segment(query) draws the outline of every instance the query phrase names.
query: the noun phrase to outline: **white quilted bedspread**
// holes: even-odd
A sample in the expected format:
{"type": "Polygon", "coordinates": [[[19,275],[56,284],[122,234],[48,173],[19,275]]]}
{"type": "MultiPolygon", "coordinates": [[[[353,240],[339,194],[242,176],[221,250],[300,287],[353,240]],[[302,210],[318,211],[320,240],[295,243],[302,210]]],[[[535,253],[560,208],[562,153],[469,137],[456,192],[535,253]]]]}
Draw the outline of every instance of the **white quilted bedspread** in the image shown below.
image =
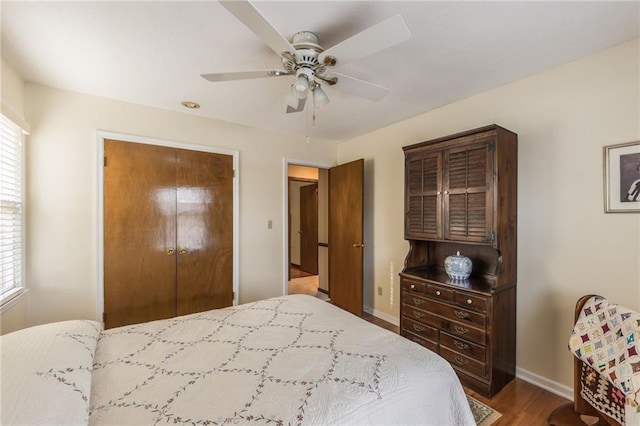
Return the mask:
{"type": "Polygon", "coordinates": [[[1,406],[0,425],[86,425],[89,417],[89,402],[91,386],[92,366],[98,336],[102,328],[99,323],[90,321],[66,321],[36,326],[5,335],[0,339],[1,363],[1,406]]]}
{"type": "Polygon", "coordinates": [[[203,313],[104,331],[99,340],[95,357],[90,406],[90,423],[119,425],[132,424],[148,425],[172,423],[199,425],[220,424],[350,424],[376,424],[471,425],[475,424],[462,388],[450,365],[435,354],[407,340],[310,296],[292,295],[203,313]]]}

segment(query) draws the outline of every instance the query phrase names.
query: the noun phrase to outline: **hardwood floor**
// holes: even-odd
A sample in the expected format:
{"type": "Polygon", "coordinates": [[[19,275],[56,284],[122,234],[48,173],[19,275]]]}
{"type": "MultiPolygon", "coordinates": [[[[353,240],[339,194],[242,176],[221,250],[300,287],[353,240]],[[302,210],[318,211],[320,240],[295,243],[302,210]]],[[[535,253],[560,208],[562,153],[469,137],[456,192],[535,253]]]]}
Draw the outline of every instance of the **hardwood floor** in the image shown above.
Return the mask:
{"type": "Polygon", "coordinates": [[[304,277],[314,275],[302,270],[298,266],[294,264],[290,264],[290,279],[292,279],[304,277]]]}
{"type": "MultiPolygon", "coordinates": [[[[554,408],[570,401],[520,379],[516,378],[491,399],[486,398],[465,387],[465,393],[503,414],[492,426],[542,426],[547,425],[546,419],[554,408]]],[[[366,313],[361,317],[372,323],[399,334],[399,327],[366,313]]]]}

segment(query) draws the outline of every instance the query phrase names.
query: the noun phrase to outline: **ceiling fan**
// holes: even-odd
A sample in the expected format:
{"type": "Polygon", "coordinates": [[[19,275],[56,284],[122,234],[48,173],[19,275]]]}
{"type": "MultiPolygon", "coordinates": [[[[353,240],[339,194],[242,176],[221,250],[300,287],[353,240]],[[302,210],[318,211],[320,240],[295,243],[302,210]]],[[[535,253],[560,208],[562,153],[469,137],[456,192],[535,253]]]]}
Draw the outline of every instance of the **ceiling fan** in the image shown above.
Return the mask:
{"type": "Polygon", "coordinates": [[[389,92],[387,88],[349,76],[329,71],[333,66],[356,60],[400,43],[410,38],[410,33],[402,17],[397,14],[378,23],[325,50],[319,43],[317,35],[310,31],[301,31],[293,35],[291,43],[268,22],[266,18],[257,10],[249,0],[220,0],[222,5],[261,39],[281,57],[283,69],[273,69],[205,74],[201,76],[209,81],[214,82],[281,76],[295,76],[295,80],[286,96],[287,113],[302,111],[311,93],[314,107],[320,107],[330,102],[320,84],[334,85],[348,93],[372,100],[379,100],[389,92]]]}

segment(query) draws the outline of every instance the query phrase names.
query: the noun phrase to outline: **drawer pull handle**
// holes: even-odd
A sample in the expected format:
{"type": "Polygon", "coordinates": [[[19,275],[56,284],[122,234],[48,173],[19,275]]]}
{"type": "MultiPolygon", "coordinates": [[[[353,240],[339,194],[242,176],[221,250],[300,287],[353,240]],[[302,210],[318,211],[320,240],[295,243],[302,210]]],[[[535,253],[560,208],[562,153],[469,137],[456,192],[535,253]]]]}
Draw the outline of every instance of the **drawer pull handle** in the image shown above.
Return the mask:
{"type": "Polygon", "coordinates": [[[457,310],[454,310],[454,313],[458,318],[463,319],[468,318],[469,316],[469,314],[465,312],[457,310]]]}
{"type": "Polygon", "coordinates": [[[415,324],[413,324],[414,331],[415,330],[421,332],[425,331],[425,328],[417,325],[415,324]]]}
{"type": "Polygon", "coordinates": [[[469,305],[470,305],[474,302],[470,299],[467,299],[466,303],[469,305]]]}
{"type": "Polygon", "coordinates": [[[468,361],[465,359],[459,356],[455,356],[454,358],[455,362],[461,365],[465,365],[468,364],[468,361]]]}
{"type": "Polygon", "coordinates": [[[410,285],[411,290],[415,290],[415,285],[413,284],[410,285]]]}
{"type": "Polygon", "coordinates": [[[469,345],[464,343],[462,343],[456,340],[454,340],[454,344],[458,349],[462,349],[464,350],[469,349],[469,345]]]}
{"type": "Polygon", "coordinates": [[[425,314],[420,312],[414,311],[413,312],[414,317],[418,318],[422,318],[426,315],[425,314]]]}
{"type": "Polygon", "coordinates": [[[461,334],[465,334],[469,332],[470,330],[466,328],[456,325],[454,325],[454,327],[455,331],[461,334]]]}
{"type": "Polygon", "coordinates": [[[434,293],[438,296],[442,295],[441,294],[441,293],[439,290],[434,293]]]}
{"type": "Polygon", "coordinates": [[[420,305],[424,303],[425,303],[425,301],[421,299],[414,297],[413,298],[414,304],[419,306],[420,305]]]}

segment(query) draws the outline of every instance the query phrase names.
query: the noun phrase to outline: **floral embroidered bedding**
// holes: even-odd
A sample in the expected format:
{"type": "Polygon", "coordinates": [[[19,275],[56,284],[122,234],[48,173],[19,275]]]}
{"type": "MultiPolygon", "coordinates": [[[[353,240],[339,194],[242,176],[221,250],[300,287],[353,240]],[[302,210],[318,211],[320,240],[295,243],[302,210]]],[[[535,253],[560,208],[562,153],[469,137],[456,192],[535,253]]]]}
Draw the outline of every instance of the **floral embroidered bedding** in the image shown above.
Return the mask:
{"type": "Polygon", "coordinates": [[[449,364],[433,352],[311,296],[293,295],[164,320],[101,331],[100,323],[89,321],[71,321],[34,327],[3,336],[0,341],[2,353],[2,424],[135,424],[148,425],[169,423],[200,425],[223,424],[386,424],[471,425],[475,423],[461,385],[449,364]]]}

